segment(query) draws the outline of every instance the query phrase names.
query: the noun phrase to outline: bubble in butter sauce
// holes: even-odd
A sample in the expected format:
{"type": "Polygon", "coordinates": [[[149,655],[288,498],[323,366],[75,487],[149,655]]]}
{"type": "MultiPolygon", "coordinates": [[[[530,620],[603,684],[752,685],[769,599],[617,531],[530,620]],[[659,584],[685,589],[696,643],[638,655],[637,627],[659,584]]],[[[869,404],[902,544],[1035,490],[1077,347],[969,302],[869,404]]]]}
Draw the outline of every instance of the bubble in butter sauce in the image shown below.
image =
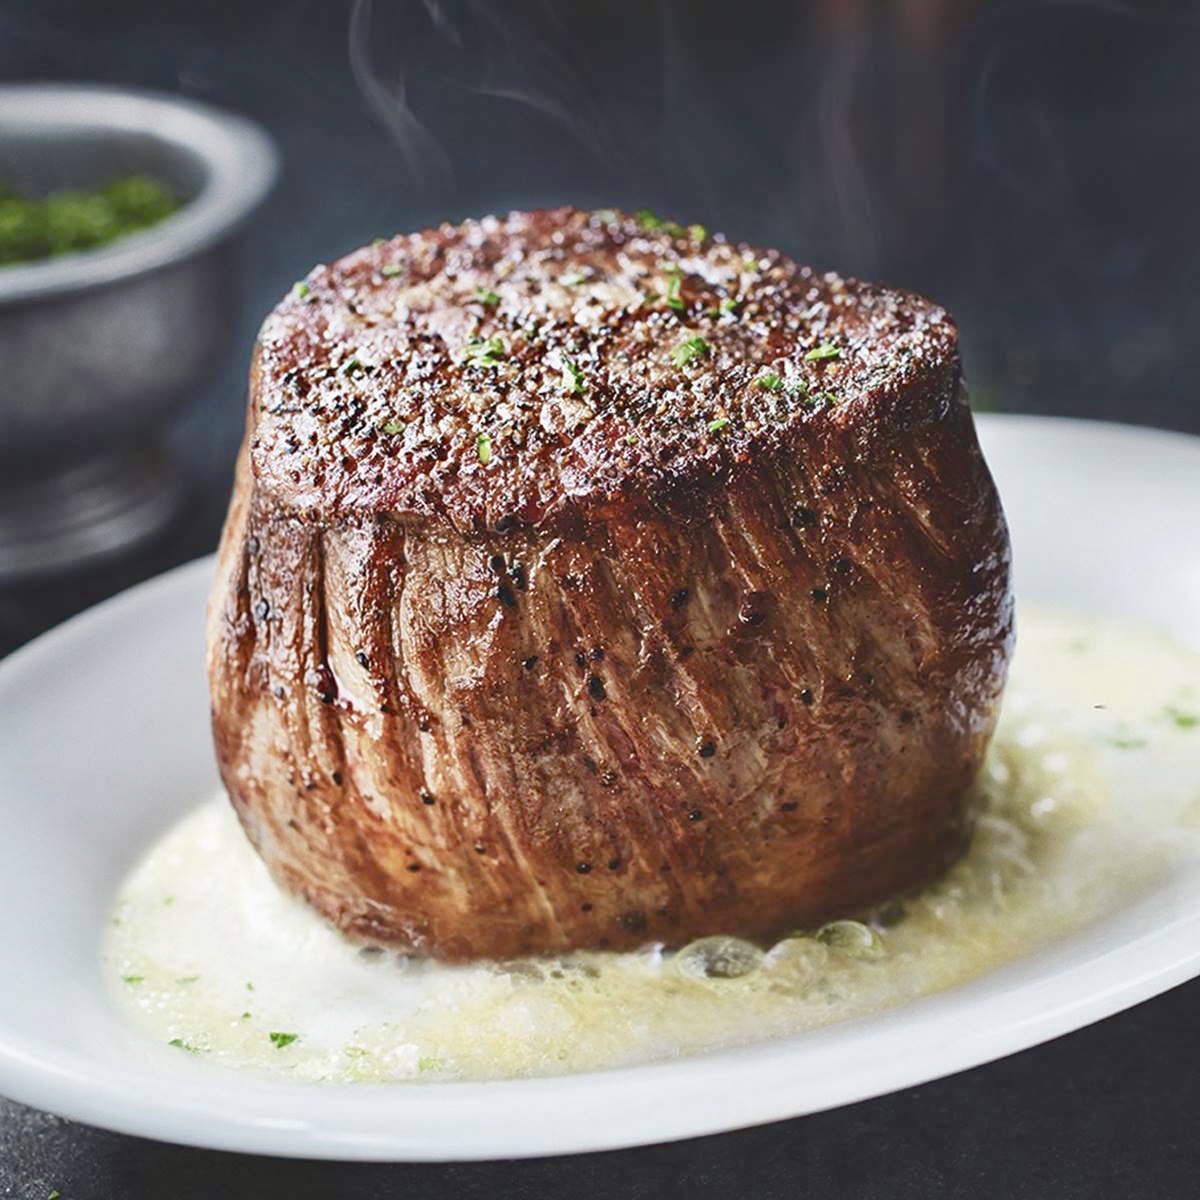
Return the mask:
{"type": "Polygon", "coordinates": [[[878,1010],[964,981],[1110,911],[1185,855],[1200,854],[1200,657],[1152,634],[1077,617],[1022,611],[1018,650],[998,732],[977,785],[984,809],[969,853],[935,886],[855,923],[851,918],[765,948],[715,936],[674,955],[652,945],[635,954],[580,953],[553,959],[450,967],[355,949],[305,907],[276,890],[221,795],[191,814],[150,850],[121,891],[103,956],[116,1002],[132,1023],[154,1042],[230,1067],[312,1081],[371,1082],[494,1078],[562,1073],[641,1062],[792,1033],[878,1010]]]}

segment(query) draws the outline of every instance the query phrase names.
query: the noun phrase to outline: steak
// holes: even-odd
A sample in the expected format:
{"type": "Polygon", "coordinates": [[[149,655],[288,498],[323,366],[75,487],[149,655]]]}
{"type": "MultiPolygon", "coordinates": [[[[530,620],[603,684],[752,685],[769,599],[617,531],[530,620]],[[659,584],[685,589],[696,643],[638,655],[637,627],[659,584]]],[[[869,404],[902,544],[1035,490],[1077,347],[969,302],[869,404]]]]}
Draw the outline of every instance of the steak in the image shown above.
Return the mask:
{"type": "Polygon", "coordinates": [[[208,659],[216,749],[222,777],[247,833],[276,879],[356,940],[450,960],[682,941],[718,931],[760,938],[865,909],[932,879],[963,849],[971,824],[970,786],[992,733],[1012,644],[1008,535],[964,397],[955,324],[943,309],[915,295],[816,272],[781,255],[644,215],[560,210],[490,217],[378,242],[313,271],[266,319],[252,359],[247,425],[208,618],[208,659]]]}

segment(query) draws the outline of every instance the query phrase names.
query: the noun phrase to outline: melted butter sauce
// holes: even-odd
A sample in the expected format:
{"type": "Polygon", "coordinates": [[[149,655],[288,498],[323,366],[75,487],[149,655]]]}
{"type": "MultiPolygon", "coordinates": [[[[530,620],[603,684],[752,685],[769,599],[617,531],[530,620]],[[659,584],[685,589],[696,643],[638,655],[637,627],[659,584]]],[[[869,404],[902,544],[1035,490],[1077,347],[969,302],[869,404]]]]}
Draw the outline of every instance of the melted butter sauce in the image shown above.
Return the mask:
{"type": "Polygon", "coordinates": [[[451,967],[359,950],[272,884],[221,795],[180,821],[139,863],[121,891],[103,958],[115,1003],[149,1039],[230,1067],[312,1081],[365,1082],[513,1077],[612,1067],[793,1033],[878,1010],[964,981],[1111,911],[1185,857],[1200,856],[1200,657],[1156,635],[1072,616],[1022,611],[1018,650],[998,732],[977,785],[984,808],[970,851],[939,884],[874,915],[868,953],[851,939],[788,938],[760,956],[743,942],[724,947],[751,968],[737,977],[710,977],[697,953],[581,953],[559,958],[451,967]]]}

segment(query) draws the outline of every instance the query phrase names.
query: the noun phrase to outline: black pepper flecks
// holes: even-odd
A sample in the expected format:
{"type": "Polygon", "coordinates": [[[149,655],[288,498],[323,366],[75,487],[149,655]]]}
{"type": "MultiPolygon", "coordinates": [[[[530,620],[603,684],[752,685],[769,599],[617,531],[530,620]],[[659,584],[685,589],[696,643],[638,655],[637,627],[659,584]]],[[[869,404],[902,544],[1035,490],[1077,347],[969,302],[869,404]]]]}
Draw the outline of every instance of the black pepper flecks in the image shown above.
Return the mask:
{"type": "Polygon", "coordinates": [[[355,658],[358,664],[364,668],[369,668],[369,659],[365,652],[361,651],[356,652],[355,658]]]}
{"type": "Polygon", "coordinates": [[[795,802],[786,802],[781,805],[781,811],[789,813],[794,811],[798,808],[798,804],[795,802]]]}
{"type": "Polygon", "coordinates": [[[516,608],[516,599],[511,589],[507,584],[500,584],[496,590],[496,598],[505,606],[509,608],[516,608]]]}
{"type": "Polygon", "coordinates": [[[582,652],[577,652],[574,657],[575,665],[581,668],[585,667],[587,664],[587,656],[582,652]]]}
{"type": "Polygon", "coordinates": [[[580,874],[588,874],[591,870],[591,864],[586,862],[580,862],[576,864],[576,871],[580,874]]]}
{"type": "Polygon", "coordinates": [[[422,791],[420,797],[423,804],[431,806],[435,804],[435,797],[427,791],[422,791]]]}
{"type": "Polygon", "coordinates": [[[332,704],[336,697],[336,690],[332,674],[327,666],[323,664],[306,672],[305,680],[313,689],[321,702],[325,704],[332,704]]]}
{"type": "Polygon", "coordinates": [[[697,822],[703,819],[703,812],[699,809],[693,809],[688,814],[688,820],[692,822],[697,822]]]}
{"type": "Polygon", "coordinates": [[[807,507],[797,507],[792,514],[792,525],[797,528],[809,528],[815,526],[818,521],[818,515],[816,511],[807,507]]]}
{"type": "Polygon", "coordinates": [[[255,604],[253,610],[255,618],[261,621],[266,619],[270,612],[270,604],[264,599],[260,599],[255,604]]]}
{"type": "Polygon", "coordinates": [[[805,688],[800,691],[799,696],[802,703],[807,706],[813,705],[814,701],[814,694],[811,689],[805,688]]]}
{"type": "Polygon", "coordinates": [[[593,698],[599,701],[607,699],[607,694],[604,682],[598,675],[592,674],[588,680],[588,688],[590,693],[593,698]]]}
{"type": "Polygon", "coordinates": [[[699,755],[703,758],[708,758],[713,756],[716,752],[715,744],[710,741],[703,742],[699,749],[699,755]]]}
{"type": "Polygon", "coordinates": [[[687,601],[690,594],[688,589],[679,589],[673,593],[670,599],[670,605],[673,611],[678,611],[687,601]]]}
{"type": "Polygon", "coordinates": [[[849,559],[843,557],[835,560],[832,564],[832,570],[835,574],[842,575],[846,575],[850,573],[853,565],[849,559]]]}
{"type": "Polygon", "coordinates": [[[530,671],[535,667],[539,660],[539,656],[535,655],[531,655],[522,660],[522,666],[526,671],[530,671]]]}
{"type": "Polygon", "coordinates": [[[818,603],[824,603],[828,595],[827,589],[823,587],[816,587],[811,590],[811,596],[814,601],[818,603]]]}

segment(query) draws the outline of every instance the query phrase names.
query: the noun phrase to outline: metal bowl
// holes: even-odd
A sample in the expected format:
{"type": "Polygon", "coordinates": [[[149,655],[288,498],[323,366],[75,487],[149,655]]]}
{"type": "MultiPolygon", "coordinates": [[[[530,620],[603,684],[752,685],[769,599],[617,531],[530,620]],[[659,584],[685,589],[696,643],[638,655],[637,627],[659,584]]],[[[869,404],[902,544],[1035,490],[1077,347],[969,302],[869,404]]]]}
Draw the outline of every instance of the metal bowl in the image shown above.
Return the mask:
{"type": "Polygon", "coordinates": [[[112,555],[155,532],[172,517],[179,498],[178,481],[160,449],[160,434],[174,406],[197,390],[228,348],[234,320],[231,244],[234,234],[274,183],[279,158],[269,137],[254,124],[194,102],[102,85],[0,85],[0,183],[32,195],[66,187],[85,187],[137,172],[165,182],[184,202],[178,211],[157,225],[100,248],[27,264],[0,267],[0,583],[112,555]]]}

